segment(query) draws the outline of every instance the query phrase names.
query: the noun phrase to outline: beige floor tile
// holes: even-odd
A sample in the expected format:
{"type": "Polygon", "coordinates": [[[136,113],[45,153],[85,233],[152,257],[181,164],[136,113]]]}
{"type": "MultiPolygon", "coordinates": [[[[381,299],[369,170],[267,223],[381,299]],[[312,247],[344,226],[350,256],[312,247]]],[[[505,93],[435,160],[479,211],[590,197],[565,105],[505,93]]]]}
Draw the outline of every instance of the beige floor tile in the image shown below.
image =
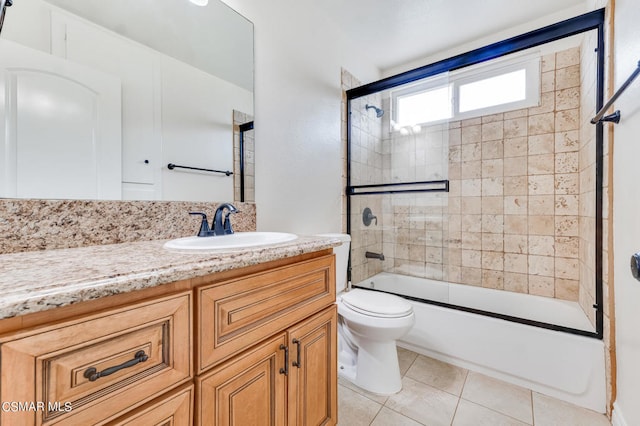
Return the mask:
{"type": "Polygon", "coordinates": [[[375,402],[346,387],[338,385],[338,424],[342,426],[369,426],[381,408],[381,404],[375,402]]]}
{"type": "Polygon", "coordinates": [[[458,398],[450,394],[409,378],[406,377],[402,379],[403,385],[402,391],[394,395],[390,396],[385,406],[418,422],[432,426],[445,425],[450,425],[458,402],[458,398]]]}
{"type": "Polygon", "coordinates": [[[383,407],[374,420],[371,424],[371,426],[421,426],[422,424],[385,407],[383,407]]]}
{"type": "Polygon", "coordinates": [[[506,416],[497,412],[472,402],[461,399],[457,408],[452,426],[526,426],[527,424],[508,416],[506,416]]]}
{"type": "Polygon", "coordinates": [[[534,392],[533,397],[534,421],[536,426],[607,426],[611,424],[605,415],[580,407],[534,392]]]}
{"type": "Polygon", "coordinates": [[[389,396],[383,395],[375,394],[359,387],[348,380],[341,377],[339,377],[338,380],[339,385],[341,385],[354,391],[361,395],[366,397],[371,400],[380,404],[384,404],[387,400],[389,396]]]}
{"type": "Polygon", "coordinates": [[[461,394],[468,370],[427,357],[419,355],[407,372],[406,376],[439,389],[453,394],[457,396],[461,394]]]}
{"type": "Polygon", "coordinates": [[[432,425],[475,426],[520,426],[528,424],[538,426],[611,426],[606,416],[517,386],[423,356],[402,348],[397,348],[401,372],[403,376],[403,391],[389,397],[374,394],[361,389],[345,379],[339,377],[338,396],[339,422],[340,426],[409,426],[432,425]],[[454,395],[462,395],[460,399],[454,395]]]}
{"type": "Polygon", "coordinates": [[[462,393],[462,398],[491,409],[529,424],[533,424],[531,396],[531,391],[521,387],[503,382],[499,380],[477,373],[469,371],[462,393]]]}
{"type": "Polygon", "coordinates": [[[418,355],[418,354],[412,351],[397,346],[398,357],[400,370],[400,374],[403,376],[414,362],[418,355]]]}

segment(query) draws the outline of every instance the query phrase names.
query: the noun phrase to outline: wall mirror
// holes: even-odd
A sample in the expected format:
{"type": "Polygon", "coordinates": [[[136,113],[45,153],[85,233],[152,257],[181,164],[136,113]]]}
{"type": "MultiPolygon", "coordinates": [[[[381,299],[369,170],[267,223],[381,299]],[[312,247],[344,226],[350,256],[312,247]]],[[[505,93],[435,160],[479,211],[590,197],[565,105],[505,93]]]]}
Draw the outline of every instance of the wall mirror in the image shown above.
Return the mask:
{"type": "Polygon", "coordinates": [[[253,24],[221,1],[211,0],[203,7],[188,0],[15,0],[7,11],[0,43],[0,198],[167,200],[206,201],[234,199],[235,164],[240,162],[234,158],[234,130],[239,112],[253,117],[253,24]],[[217,170],[231,173],[218,173],[193,169],[217,170]],[[168,163],[186,167],[167,168],[168,163]]]}

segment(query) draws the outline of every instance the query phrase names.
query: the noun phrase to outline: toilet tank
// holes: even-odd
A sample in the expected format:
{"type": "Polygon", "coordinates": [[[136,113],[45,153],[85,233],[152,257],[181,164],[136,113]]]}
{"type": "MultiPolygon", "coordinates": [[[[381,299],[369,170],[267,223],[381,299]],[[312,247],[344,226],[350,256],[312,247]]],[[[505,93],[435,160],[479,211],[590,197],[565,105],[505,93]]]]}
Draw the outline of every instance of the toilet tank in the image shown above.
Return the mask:
{"type": "Polygon", "coordinates": [[[342,242],[340,245],[333,248],[336,259],[336,294],[337,294],[345,290],[347,283],[347,271],[351,238],[349,234],[344,234],[335,233],[331,234],[320,234],[319,236],[338,239],[342,242]]]}

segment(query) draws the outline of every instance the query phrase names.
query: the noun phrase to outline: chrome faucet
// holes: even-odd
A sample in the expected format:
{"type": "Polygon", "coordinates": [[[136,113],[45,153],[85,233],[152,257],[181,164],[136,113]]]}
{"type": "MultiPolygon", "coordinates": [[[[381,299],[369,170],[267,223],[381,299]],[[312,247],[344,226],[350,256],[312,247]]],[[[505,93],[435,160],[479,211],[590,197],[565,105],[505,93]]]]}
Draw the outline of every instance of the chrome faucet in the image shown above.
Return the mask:
{"type": "Polygon", "coordinates": [[[217,208],[214,215],[213,226],[213,235],[220,235],[233,234],[234,232],[232,228],[231,223],[229,216],[232,214],[239,212],[232,204],[228,203],[224,203],[217,208]],[[224,214],[224,210],[228,210],[226,214],[224,214]]]}
{"type": "Polygon", "coordinates": [[[238,213],[239,212],[234,206],[229,203],[224,203],[217,208],[214,215],[214,218],[210,227],[208,223],[206,214],[201,212],[191,212],[188,214],[201,216],[201,224],[197,236],[202,237],[216,236],[232,234],[234,233],[229,216],[234,213],[238,213]],[[227,210],[226,214],[223,213],[227,210]]]}

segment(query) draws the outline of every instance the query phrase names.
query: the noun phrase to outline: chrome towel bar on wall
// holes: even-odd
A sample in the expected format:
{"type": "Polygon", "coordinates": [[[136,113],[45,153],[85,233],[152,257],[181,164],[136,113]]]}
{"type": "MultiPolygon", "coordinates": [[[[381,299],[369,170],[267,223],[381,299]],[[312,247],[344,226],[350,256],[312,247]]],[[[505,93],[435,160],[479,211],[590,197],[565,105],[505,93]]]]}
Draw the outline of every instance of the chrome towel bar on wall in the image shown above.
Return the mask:
{"type": "Polygon", "coordinates": [[[170,171],[176,168],[180,168],[192,170],[202,171],[226,174],[224,175],[229,176],[233,174],[233,172],[227,170],[227,171],[216,170],[214,169],[209,169],[193,167],[177,165],[172,163],[168,163],[167,167],[170,171]]]}
{"type": "Polygon", "coordinates": [[[611,98],[599,111],[594,118],[589,121],[593,124],[596,124],[600,122],[608,122],[619,123],[621,115],[619,110],[617,110],[613,113],[604,117],[604,114],[608,109],[615,101],[627,88],[640,73],[640,62],[639,60],[637,67],[630,76],[615,93],[611,98]]]}

